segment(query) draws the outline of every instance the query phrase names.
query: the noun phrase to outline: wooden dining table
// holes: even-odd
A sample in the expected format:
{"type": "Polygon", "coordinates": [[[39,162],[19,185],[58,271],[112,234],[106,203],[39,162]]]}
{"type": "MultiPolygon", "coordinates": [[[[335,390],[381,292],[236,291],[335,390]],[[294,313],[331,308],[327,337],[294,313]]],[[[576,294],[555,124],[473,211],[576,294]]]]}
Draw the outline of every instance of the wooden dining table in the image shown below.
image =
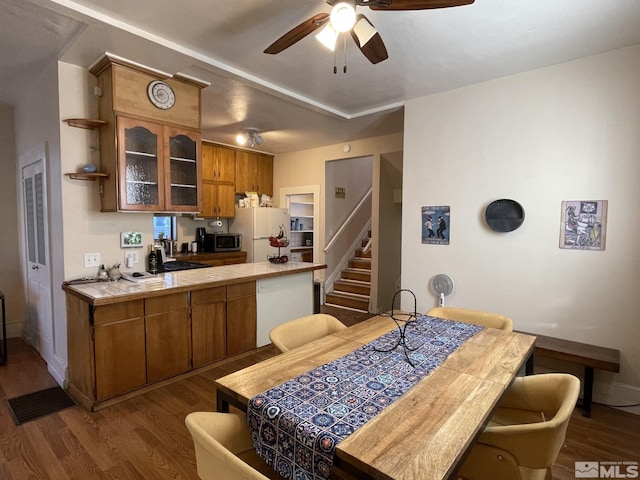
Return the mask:
{"type": "MultiPolygon", "coordinates": [[[[488,421],[495,406],[523,365],[533,352],[535,336],[489,328],[485,328],[465,342],[438,367],[385,409],[338,444],[335,449],[334,468],[360,479],[376,479],[437,480],[454,478],[466,454],[488,421]]],[[[389,316],[380,315],[282,354],[258,363],[216,380],[218,411],[228,412],[231,404],[245,412],[251,398],[299,375],[346,355],[398,327],[389,316]]]]}

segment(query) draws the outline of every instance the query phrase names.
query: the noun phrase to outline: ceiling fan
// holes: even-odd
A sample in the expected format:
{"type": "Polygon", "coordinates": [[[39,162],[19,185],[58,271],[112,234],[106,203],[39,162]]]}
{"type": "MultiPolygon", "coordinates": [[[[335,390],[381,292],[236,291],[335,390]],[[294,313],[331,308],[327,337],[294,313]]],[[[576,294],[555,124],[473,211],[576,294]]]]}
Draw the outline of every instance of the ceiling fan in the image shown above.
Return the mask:
{"type": "Polygon", "coordinates": [[[333,51],[339,34],[349,32],[356,45],[364,55],[371,63],[376,64],[388,58],[388,53],[380,35],[370,21],[362,14],[356,14],[356,6],[368,6],[371,10],[384,11],[404,11],[443,8],[460,6],[472,4],[476,0],[325,0],[327,4],[333,7],[331,13],[319,13],[301,23],[283,35],[263,51],[268,54],[277,54],[296,43],[319,28],[324,27],[316,37],[326,46],[333,51]]]}

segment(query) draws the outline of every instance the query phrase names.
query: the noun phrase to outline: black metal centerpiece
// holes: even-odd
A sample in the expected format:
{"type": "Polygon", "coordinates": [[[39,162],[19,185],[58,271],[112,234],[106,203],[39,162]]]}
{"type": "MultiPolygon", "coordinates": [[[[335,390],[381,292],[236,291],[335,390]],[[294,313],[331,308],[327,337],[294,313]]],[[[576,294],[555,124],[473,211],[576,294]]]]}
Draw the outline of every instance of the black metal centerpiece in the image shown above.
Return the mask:
{"type": "Polygon", "coordinates": [[[417,350],[420,346],[410,347],[407,343],[406,331],[407,327],[415,322],[418,318],[417,309],[417,302],[415,294],[411,290],[405,289],[401,289],[395,293],[392,302],[390,317],[396,324],[398,328],[398,339],[392,347],[385,349],[373,348],[378,352],[390,352],[402,346],[407,361],[411,366],[415,368],[414,364],[410,358],[408,352],[417,350]],[[400,311],[396,312],[394,308],[396,297],[403,292],[409,292],[413,296],[414,302],[414,308],[412,313],[408,313],[400,311]]]}

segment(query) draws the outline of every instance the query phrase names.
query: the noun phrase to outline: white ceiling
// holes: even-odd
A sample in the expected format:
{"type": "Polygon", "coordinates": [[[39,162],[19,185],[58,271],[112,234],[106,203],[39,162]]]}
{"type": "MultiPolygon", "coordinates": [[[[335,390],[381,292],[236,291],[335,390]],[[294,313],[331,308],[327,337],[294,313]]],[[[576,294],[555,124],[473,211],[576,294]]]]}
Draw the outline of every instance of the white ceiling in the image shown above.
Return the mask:
{"type": "Polygon", "coordinates": [[[406,100],[640,43],[640,0],[478,0],[472,5],[447,9],[406,12],[376,11],[358,7],[378,29],[386,45],[390,58],[374,66],[367,61],[347,36],[346,48],[337,48],[338,74],[333,74],[334,56],[310,35],[275,57],[261,52],[283,33],[315,14],[331,10],[322,0],[116,0],[0,0],[0,102],[13,103],[23,75],[34,75],[43,61],[53,56],[70,63],[88,67],[106,51],[170,73],[181,72],[212,83],[203,92],[202,138],[231,144],[241,127],[258,127],[264,138],[263,151],[281,153],[402,131],[403,105],[406,100]],[[346,55],[347,73],[341,72],[346,55]]]}

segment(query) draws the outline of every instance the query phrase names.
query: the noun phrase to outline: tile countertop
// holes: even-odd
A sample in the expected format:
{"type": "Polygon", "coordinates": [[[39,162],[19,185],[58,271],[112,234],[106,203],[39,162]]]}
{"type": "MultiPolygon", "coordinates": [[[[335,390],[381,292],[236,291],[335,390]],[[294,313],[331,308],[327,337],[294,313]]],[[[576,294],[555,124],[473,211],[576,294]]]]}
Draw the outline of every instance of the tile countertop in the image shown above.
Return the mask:
{"type": "Polygon", "coordinates": [[[69,285],[64,283],[62,287],[68,294],[76,296],[94,306],[110,304],[137,299],[211,287],[239,283],[273,277],[324,269],[327,265],[302,262],[289,262],[285,264],[274,264],[267,262],[247,263],[203,268],[158,274],[159,281],[134,283],[123,279],[113,282],[101,282],[69,285]]]}

